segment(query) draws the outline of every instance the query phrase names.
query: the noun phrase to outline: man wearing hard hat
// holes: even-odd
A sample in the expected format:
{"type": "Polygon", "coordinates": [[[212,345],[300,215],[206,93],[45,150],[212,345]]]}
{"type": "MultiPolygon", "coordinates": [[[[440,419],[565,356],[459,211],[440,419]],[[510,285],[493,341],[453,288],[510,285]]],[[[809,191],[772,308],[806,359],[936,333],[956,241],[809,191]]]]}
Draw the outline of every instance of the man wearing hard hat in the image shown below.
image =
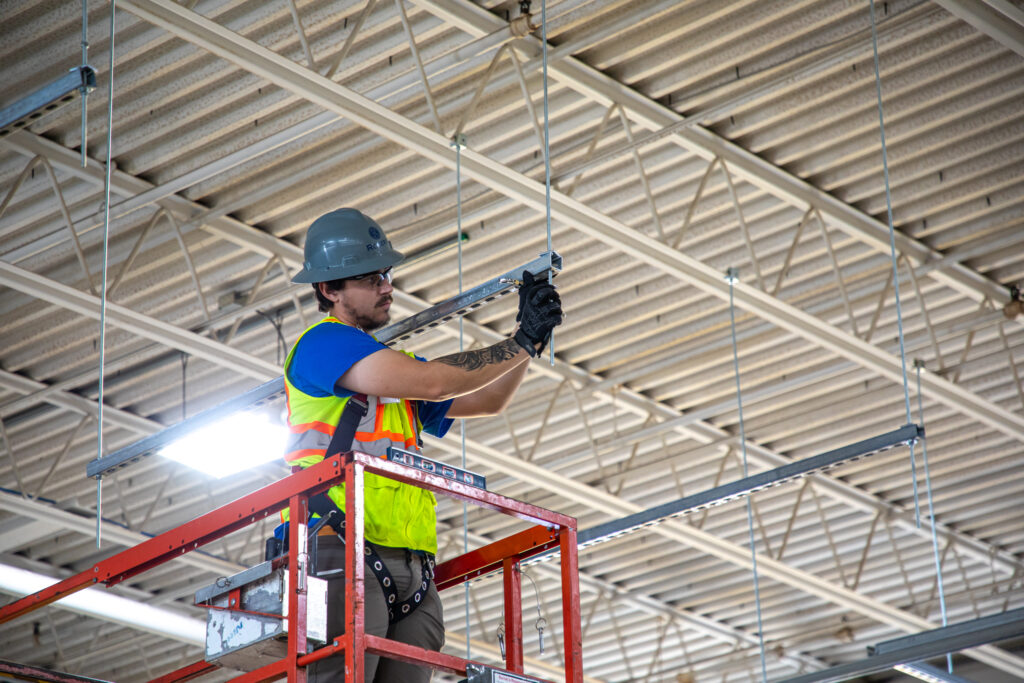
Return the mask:
{"type": "MultiPolygon", "coordinates": [[[[375,221],[355,209],[342,208],[321,216],[308,228],[304,250],[304,267],[292,282],[312,283],[320,310],[328,315],[302,333],[286,358],[284,376],[287,393],[290,439],[285,459],[292,465],[308,467],[321,461],[327,452],[357,450],[382,457],[390,446],[419,450],[421,431],[442,437],[456,418],[495,415],[506,407],[524,376],[531,356],[538,355],[562,319],[561,302],[553,285],[524,274],[515,335],[487,348],[462,352],[429,361],[386,347],[370,334],[390,321],[392,268],[403,260],[375,221]]],[[[438,651],[445,640],[441,602],[432,580],[437,541],[434,495],[429,491],[368,473],[364,479],[366,563],[369,575],[365,584],[365,632],[438,651]]],[[[326,515],[337,508],[319,537],[318,574],[328,580],[328,638],[334,638],[344,632],[343,532],[344,486],[336,486],[309,504],[312,511],[326,515]]],[[[365,681],[425,683],[431,678],[429,669],[369,654],[365,655],[365,681]]],[[[310,682],[345,681],[343,657],[335,656],[309,668],[310,682]]]]}

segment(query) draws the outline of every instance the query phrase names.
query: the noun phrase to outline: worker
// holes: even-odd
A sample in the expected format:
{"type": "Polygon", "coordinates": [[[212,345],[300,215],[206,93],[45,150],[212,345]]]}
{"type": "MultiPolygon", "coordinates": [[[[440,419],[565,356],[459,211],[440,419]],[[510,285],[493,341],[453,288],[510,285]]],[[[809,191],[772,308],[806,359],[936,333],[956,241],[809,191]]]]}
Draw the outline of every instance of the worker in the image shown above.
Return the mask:
{"type": "MultiPolygon", "coordinates": [[[[392,269],[403,260],[375,221],[354,208],[341,208],[317,218],[307,230],[303,269],[291,281],[312,284],[319,307],[328,316],[303,332],[286,358],[285,369],[290,437],[286,461],[305,468],[320,462],[327,453],[355,450],[383,457],[390,446],[419,450],[421,431],[442,438],[454,419],[496,415],[507,406],[526,373],[530,357],[538,355],[562,320],[561,301],[553,286],[526,273],[519,292],[518,329],[513,336],[486,348],[455,353],[430,361],[386,347],[370,334],[389,322],[392,299],[392,269]]],[[[435,498],[431,491],[367,473],[364,479],[364,534],[367,545],[365,593],[365,632],[436,651],[445,643],[441,601],[431,580],[437,548],[435,498]]],[[[310,500],[310,510],[330,519],[318,533],[317,574],[328,580],[328,641],[344,633],[344,485],[310,500]]],[[[432,672],[427,668],[365,654],[365,681],[427,683],[432,672]]],[[[310,683],[345,680],[343,655],[319,661],[308,670],[310,683]]]]}

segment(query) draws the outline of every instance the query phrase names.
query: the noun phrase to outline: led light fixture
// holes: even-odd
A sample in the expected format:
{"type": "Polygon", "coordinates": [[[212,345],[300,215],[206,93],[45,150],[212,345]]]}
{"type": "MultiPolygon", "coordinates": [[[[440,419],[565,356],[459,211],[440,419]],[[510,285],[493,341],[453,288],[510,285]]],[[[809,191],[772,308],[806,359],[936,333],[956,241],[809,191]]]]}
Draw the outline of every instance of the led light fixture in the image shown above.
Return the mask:
{"type": "Polygon", "coordinates": [[[931,683],[970,683],[972,682],[958,676],[953,675],[942,669],[930,665],[924,662],[913,662],[894,666],[893,669],[900,672],[926,682],[931,683]]]}
{"type": "MultiPolygon", "coordinates": [[[[163,636],[192,645],[202,646],[205,642],[205,625],[203,621],[168,610],[118,596],[99,588],[88,588],[62,598],[55,606],[63,609],[113,622],[136,629],[163,636]]],[[[59,581],[50,577],[0,563],[0,592],[6,592],[20,597],[37,592],[59,581]]]]}
{"type": "Polygon", "coordinates": [[[287,437],[287,428],[275,423],[262,412],[243,412],[234,414],[190,432],[162,449],[160,453],[165,457],[215,477],[220,478],[243,471],[262,464],[283,458],[287,437]]]}

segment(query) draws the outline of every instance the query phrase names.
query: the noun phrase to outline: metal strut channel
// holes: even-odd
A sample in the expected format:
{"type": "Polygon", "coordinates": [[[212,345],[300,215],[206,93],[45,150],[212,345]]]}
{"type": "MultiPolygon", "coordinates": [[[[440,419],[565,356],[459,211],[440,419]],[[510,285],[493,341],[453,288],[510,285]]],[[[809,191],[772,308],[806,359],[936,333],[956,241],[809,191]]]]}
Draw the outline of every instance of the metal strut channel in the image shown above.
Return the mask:
{"type": "Polygon", "coordinates": [[[0,139],[14,131],[25,128],[42,116],[61,107],[70,102],[84,91],[92,91],[96,86],[96,77],[94,69],[87,65],[72,67],[67,74],[44,86],[23,98],[0,110],[0,139]]]}
{"type": "Polygon", "coordinates": [[[764,489],[802,477],[823,472],[832,467],[902,445],[915,443],[924,436],[924,429],[914,423],[897,430],[738,480],[580,531],[577,536],[580,547],[592,545],[648,527],[685,514],[728,502],[764,489]]]}
{"type": "MultiPolygon", "coordinates": [[[[532,261],[383,329],[375,335],[379,341],[389,346],[402,342],[479,308],[513,291],[525,271],[529,271],[536,279],[546,279],[549,269],[554,276],[562,269],[562,258],[556,251],[543,253],[532,261]]],[[[88,477],[103,476],[154,454],[157,450],[190,432],[239,411],[255,409],[284,397],[284,382],[282,376],[262,384],[236,397],[105,456],[89,462],[86,469],[88,477]]]]}
{"type": "Polygon", "coordinates": [[[1024,633],[1024,607],[1003,613],[959,623],[880,643],[868,650],[874,653],[868,658],[819,671],[785,679],[778,683],[826,683],[846,680],[888,669],[898,665],[939,656],[1018,636],[1024,633]]]}

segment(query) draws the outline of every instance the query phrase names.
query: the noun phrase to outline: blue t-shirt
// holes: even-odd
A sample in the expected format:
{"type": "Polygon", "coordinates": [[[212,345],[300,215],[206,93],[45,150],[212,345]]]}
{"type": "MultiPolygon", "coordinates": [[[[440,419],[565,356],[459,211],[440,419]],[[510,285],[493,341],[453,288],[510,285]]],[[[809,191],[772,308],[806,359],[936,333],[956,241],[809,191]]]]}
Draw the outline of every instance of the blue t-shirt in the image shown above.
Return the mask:
{"type": "MultiPolygon", "coordinates": [[[[286,369],[289,381],[300,391],[315,397],[334,395],[341,397],[351,396],[354,392],[335,386],[336,381],[356,363],[369,355],[387,347],[368,334],[356,328],[345,324],[329,323],[315,326],[304,334],[294,351],[290,364],[286,369]]],[[[453,401],[449,399],[441,402],[415,401],[424,432],[443,438],[453,423],[453,419],[445,417],[453,401]]],[[[426,360],[417,356],[417,360],[426,360]]]]}

